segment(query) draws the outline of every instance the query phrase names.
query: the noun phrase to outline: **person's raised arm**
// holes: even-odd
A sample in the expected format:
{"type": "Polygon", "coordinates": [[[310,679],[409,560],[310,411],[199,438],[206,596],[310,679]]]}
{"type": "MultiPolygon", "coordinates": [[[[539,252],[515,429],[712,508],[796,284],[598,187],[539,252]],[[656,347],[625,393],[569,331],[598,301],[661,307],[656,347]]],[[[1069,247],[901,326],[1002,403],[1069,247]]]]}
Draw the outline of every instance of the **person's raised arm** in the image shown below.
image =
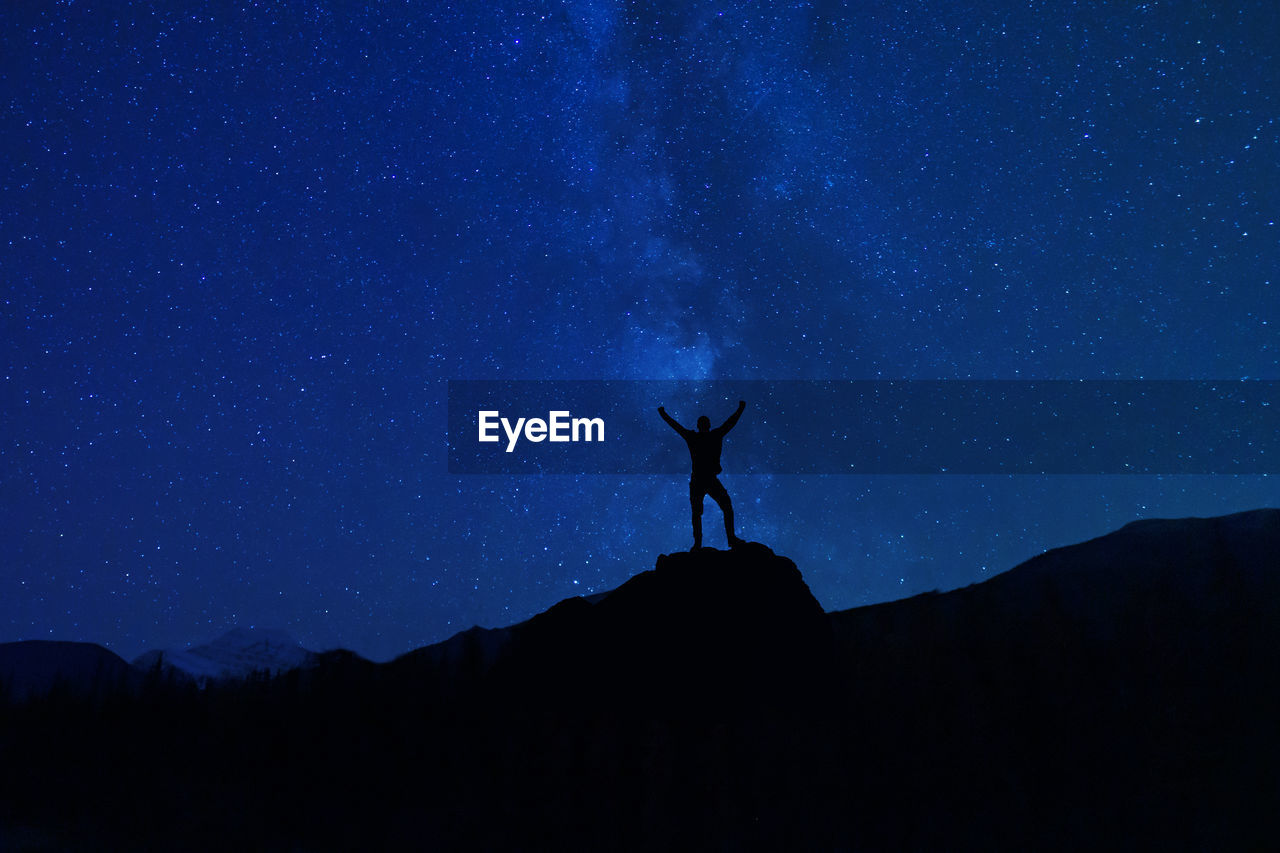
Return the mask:
{"type": "Polygon", "coordinates": [[[726,433],[732,429],[736,424],[744,411],[746,405],[745,401],[740,400],[737,410],[719,427],[718,431],[722,433],[726,433]]]}
{"type": "Polygon", "coordinates": [[[690,431],[683,427],[670,416],[669,416],[664,407],[660,406],[658,411],[663,420],[676,431],[683,436],[690,431]]]}

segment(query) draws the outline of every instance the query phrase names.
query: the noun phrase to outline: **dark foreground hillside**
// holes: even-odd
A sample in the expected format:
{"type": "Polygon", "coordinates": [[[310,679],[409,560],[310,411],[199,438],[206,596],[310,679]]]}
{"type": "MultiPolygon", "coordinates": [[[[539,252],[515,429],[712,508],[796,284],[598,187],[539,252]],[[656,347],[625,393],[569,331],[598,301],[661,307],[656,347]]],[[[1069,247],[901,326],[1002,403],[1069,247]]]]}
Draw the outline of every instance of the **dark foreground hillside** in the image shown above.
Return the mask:
{"type": "Polygon", "coordinates": [[[334,652],[306,670],[201,691],[153,671],[142,686],[103,696],[54,695],[0,711],[0,830],[10,849],[827,849],[1078,849],[1099,846],[1247,849],[1270,843],[1280,828],[1280,735],[1280,511],[1264,510],[1220,519],[1144,522],[1083,545],[1052,552],[979,586],[825,615],[792,563],[761,546],[671,555],[605,597],[565,601],[527,623],[497,632],[473,632],[382,666],[334,652]]]}

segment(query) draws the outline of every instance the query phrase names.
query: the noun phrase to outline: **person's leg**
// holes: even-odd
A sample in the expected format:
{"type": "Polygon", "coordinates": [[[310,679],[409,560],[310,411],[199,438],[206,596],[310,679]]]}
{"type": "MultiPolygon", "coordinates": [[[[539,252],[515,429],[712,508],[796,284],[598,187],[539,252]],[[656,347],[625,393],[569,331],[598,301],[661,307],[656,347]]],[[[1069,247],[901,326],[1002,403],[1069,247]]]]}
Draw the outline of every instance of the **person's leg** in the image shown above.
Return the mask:
{"type": "Polygon", "coordinates": [[[696,482],[690,481],[690,498],[692,514],[692,521],[694,540],[693,551],[702,548],[702,520],[704,491],[696,482]]]}
{"type": "Polygon", "coordinates": [[[723,513],[727,542],[731,548],[741,543],[735,533],[734,513],[731,500],[727,491],[717,478],[708,485],[707,491],[720,507],[723,513]]]}

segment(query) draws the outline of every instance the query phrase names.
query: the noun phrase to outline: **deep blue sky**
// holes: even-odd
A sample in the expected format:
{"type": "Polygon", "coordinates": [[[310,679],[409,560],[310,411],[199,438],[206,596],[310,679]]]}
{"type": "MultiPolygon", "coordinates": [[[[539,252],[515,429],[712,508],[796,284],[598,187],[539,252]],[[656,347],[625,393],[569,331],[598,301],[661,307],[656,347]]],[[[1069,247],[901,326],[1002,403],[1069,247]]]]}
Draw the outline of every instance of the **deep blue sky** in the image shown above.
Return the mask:
{"type": "MultiPolygon", "coordinates": [[[[689,542],[687,488],[680,477],[449,476],[445,459],[445,380],[463,378],[1279,378],[1280,11],[1273,2],[1025,3],[410,3],[308,7],[286,3],[8,4],[0,12],[0,288],[0,637],[95,640],[125,655],[207,639],[234,625],[284,627],[313,649],[342,645],[381,659],[471,626],[517,622],[571,594],[610,588],[689,542]]],[[[744,534],[796,560],[821,603],[833,610],[977,581],[1047,548],[1098,535],[1139,516],[1213,514],[1280,503],[1266,477],[772,477],[726,475],[744,534]]],[[[703,401],[663,401],[689,422],[703,401]]],[[[719,512],[708,502],[708,544],[718,544],[719,512]]],[[[679,441],[655,417],[654,442],[679,441]]]]}

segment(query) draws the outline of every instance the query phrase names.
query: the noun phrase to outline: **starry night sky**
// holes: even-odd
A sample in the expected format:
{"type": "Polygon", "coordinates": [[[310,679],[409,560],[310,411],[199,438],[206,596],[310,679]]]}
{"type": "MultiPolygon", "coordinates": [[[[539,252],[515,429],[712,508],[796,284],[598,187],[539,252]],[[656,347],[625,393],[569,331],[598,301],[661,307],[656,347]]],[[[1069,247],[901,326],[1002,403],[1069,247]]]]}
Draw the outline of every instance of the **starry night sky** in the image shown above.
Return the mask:
{"type": "MultiPolygon", "coordinates": [[[[0,139],[0,641],[36,638],[99,641],[123,655],[206,640],[236,625],[285,628],[311,649],[345,646],[380,660],[477,624],[510,625],[572,595],[611,588],[690,542],[687,485],[680,476],[450,476],[445,456],[447,379],[1009,379],[1016,378],[1279,379],[1280,11],[1274,3],[869,2],[498,3],[272,4],[19,3],[0,10],[3,135],[0,139]]],[[[733,440],[751,429],[750,408],[724,450],[741,533],[795,559],[822,605],[838,609],[977,582],[1045,549],[1099,535],[1141,516],[1213,515],[1278,503],[1275,482],[1262,476],[733,476],[733,440]]],[[[703,407],[719,424],[736,401],[660,400],[689,426],[703,407]]],[[[723,547],[718,510],[707,501],[707,544],[723,547]]],[[[680,441],[654,415],[653,442],[680,441]]]]}

